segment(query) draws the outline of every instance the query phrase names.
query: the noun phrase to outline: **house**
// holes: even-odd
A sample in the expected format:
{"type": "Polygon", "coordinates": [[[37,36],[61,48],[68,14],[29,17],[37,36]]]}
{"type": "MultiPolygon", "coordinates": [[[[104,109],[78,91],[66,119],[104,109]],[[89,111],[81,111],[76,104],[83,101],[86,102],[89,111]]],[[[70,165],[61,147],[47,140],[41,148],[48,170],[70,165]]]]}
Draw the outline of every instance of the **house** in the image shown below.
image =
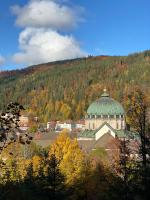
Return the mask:
{"type": "Polygon", "coordinates": [[[30,117],[26,116],[23,115],[19,117],[19,125],[20,129],[26,131],[29,127],[29,118],[30,117]]]}
{"type": "Polygon", "coordinates": [[[28,125],[29,123],[29,118],[30,117],[26,116],[23,115],[19,117],[19,121],[20,119],[19,124],[22,125],[28,125]]]}
{"type": "Polygon", "coordinates": [[[47,122],[47,130],[55,130],[56,124],[58,122],[54,121],[49,121],[51,122],[47,122]]]}
{"type": "Polygon", "coordinates": [[[85,120],[78,120],[80,121],[76,121],[75,124],[75,129],[82,130],[86,129],[85,128],[85,120]]]}
{"type": "Polygon", "coordinates": [[[75,124],[72,120],[68,120],[64,122],[57,121],[55,128],[56,131],[58,132],[64,130],[62,129],[66,129],[70,131],[70,132],[75,128],[75,124]]]}

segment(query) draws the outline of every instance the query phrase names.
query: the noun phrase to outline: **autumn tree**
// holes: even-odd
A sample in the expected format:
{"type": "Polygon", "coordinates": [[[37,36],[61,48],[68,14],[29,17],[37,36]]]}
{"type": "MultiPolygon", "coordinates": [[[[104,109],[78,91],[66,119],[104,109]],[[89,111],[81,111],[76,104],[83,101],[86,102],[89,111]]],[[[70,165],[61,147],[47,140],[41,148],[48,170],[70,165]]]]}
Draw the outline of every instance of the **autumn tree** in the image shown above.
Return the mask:
{"type": "Polygon", "coordinates": [[[74,139],[70,144],[68,148],[68,150],[64,156],[62,162],[61,160],[60,167],[61,171],[65,176],[67,180],[66,181],[67,184],[71,184],[79,178],[80,178],[81,175],[84,169],[85,159],[84,155],[79,147],[78,143],[76,139],[74,139]]]}
{"type": "Polygon", "coordinates": [[[0,152],[1,154],[2,150],[10,144],[17,141],[20,143],[24,144],[26,143],[30,143],[30,142],[32,139],[32,137],[27,134],[27,133],[23,135],[24,134],[20,135],[19,132],[19,119],[21,110],[24,110],[23,106],[18,103],[12,103],[12,102],[8,104],[5,112],[2,112],[0,115],[0,152]]]}
{"type": "Polygon", "coordinates": [[[58,161],[60,170],[65,177],[66,179],[66,184],[71,184],[78,179],[81,175],[84,168],[84,162],[85,158],[84,155],[79,147],[78,143],[76,139],[72,140],[69,136],[66,131],[63,131],[58,137],[54,143],[51,147],[49,154],[50,155],[54,154],[58,161]]]}
{"type": "Polygon", "coordinates": [[[127,113],[127,120],[129,124],[133,127],[135,131],[139,133],[140,143],[141,143],[140,146],[139,155],[141,156],[142,164],[141,168],[140,168],[142,171],[142,184],[144,187],[144,193],[147,194],[148,190],[148,185],[149,177],[148,173],[149,169],[150,157],[150,135],[149,131],[150,131],[149,127],[150,127],[149,123],[148,114],[148,108],[149,110],[147,99],[144,93],[138,88],[137,88],[129,94],[128,95],[125,100],[127,113]]]}
{"type": "Polygon", "coordinates": [[[49,158],[46,163],[47,163],[47,166],[45,179],[47,184],[45,185],[45,189],[47,194],[49,197],[49,199],[55,199],[53,200],[59,199],[63,199],[64,193],[64,187],[65,189],[64,182],[64,177],[61,172],[59,168],[59,164],[57,159],[54,154],[51,154],[49,158]]]}
{"type": "Polygon", "coordinates": [[[137,165],[136,161],[137,157],[136,155],[138,152],[138,150],[137,149],[134,153],[133,149],[131,149],[131,145],[135,145],[130,143],[132,142],[127,138],[122,138],[124,139],[120,140],[119,151],[119,163],[118,174],[120,178],[121,176],[122,184],[121,190],[122,194],[122,199],[127,200],[132,199],[134,195],[134,189],[136,184],[135,182],[137,174],[137,165]]]}

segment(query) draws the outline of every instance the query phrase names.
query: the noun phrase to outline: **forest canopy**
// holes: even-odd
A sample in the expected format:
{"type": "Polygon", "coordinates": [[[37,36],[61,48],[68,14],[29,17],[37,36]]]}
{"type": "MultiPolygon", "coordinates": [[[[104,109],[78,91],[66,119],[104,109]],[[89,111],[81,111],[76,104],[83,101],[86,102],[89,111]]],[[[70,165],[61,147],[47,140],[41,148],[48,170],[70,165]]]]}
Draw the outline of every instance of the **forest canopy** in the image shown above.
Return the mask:
{"type": "Polygon", "coordinates": [[[145,51],[141,53],[137,53],[127,56],[99,56],[95,57],[91,56],[79,59],[62,61],[38,65],[39,66],[32,66],[24,69],[4,72],[0,72],[0,110],[5,109],[5,105],[11,101],[15,102],[16,101],[25,106],[27,114],[39,117],[40,121],[45,122],[49,120],[79,119],[83,117],[89,104],[95,99],[99,98],[104,87],[106,87],[109,91],[111,96],[122,103],[125,94],[137,86],[150,98],[150,51],[145,51]]]}

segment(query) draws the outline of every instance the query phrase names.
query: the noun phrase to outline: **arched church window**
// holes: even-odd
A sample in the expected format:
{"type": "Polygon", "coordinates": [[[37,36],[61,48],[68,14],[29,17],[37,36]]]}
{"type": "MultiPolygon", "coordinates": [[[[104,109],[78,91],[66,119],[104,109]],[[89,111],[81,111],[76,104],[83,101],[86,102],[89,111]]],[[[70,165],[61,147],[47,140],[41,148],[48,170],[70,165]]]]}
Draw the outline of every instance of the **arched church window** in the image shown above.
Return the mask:
{"type": "Polygon", "coordinates": [[[119,125],[117,121],[116,123],[116,129],[120,128],[119,127],[119,125]]]}
{"type": "Polygon", "coordinates": [[[123,127],[123,121],[121,119],[121,130],[123,127]]]}
{"type": "Polygon", "coordinates": [[[95,129],[95,124],[93,122],[93,129],[95,129]]]}

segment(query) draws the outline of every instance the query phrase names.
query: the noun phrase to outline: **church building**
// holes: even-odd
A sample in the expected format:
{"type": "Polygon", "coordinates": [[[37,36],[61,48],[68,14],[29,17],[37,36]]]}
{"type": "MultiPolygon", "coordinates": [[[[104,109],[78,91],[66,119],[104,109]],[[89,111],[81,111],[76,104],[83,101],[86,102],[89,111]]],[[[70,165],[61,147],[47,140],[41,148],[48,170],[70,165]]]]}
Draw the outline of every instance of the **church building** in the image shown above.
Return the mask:
{"type": "Polygon", "coordinates": [[[88,107],[87,114],[85,117],[85,130],[79,134],[78,139],[79,144],[81,148],[87,151],[90,151],[97,148],[101,147],[107,150],[115,149],[116,147],[116,143],[117,139],[123,140],[121,139],[127,138],[130,140],[134,140],[138,139],[138,134],[132,132],[128,130],[126,130],[125,115],[125,111],[121,104],[115,100],[111,98],[109,94],[107,92],[105,88],[103,92],[103,93],[99,99],[94,102],[88,107]]]}

